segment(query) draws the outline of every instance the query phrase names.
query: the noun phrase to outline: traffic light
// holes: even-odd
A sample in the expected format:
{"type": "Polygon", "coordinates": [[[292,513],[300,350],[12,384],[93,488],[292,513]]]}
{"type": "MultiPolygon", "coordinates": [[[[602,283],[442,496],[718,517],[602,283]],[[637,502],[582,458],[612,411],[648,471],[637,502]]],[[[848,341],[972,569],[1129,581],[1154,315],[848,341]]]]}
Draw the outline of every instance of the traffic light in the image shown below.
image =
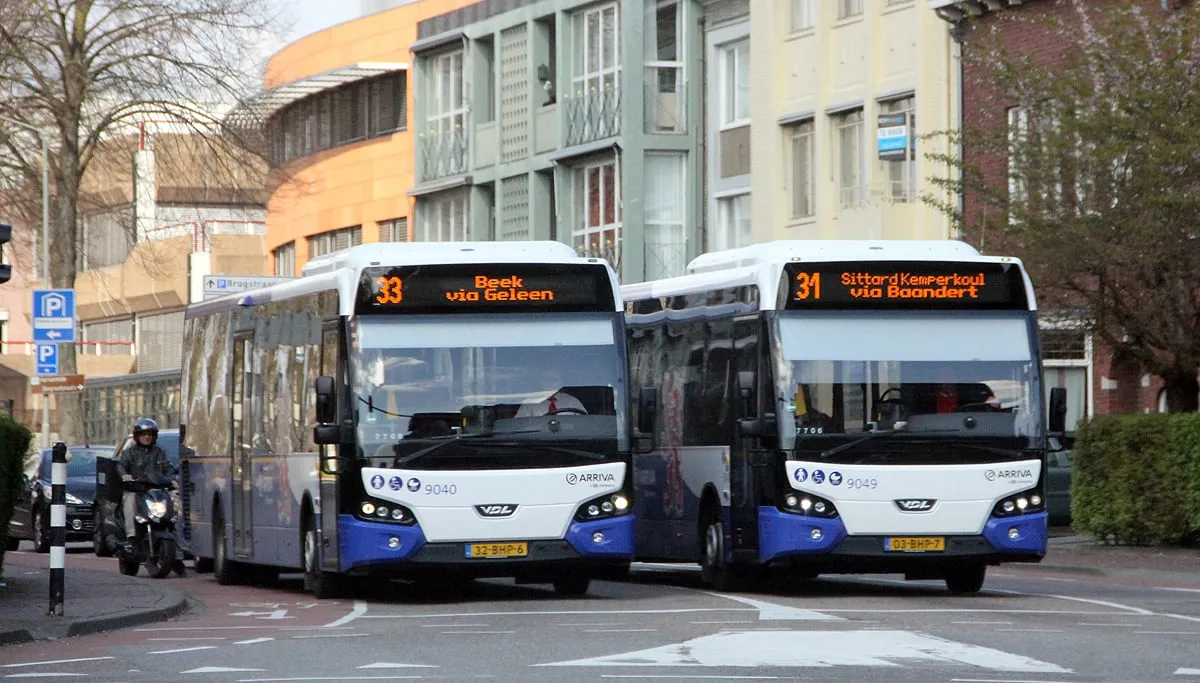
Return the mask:
{"type": "MultiPolygon", "coordinates": [[[[0,222],[0,256],[5,252],[4,246],[10,242],[12,229],[11,225],[0,222]]],[[[3,262],[0,266],[0,284],[8,282],[11,278],[12,272],[11,265],[3,262]]],[[[0,258],[0,262],[7,261],[7,258],[0,258]]]]}

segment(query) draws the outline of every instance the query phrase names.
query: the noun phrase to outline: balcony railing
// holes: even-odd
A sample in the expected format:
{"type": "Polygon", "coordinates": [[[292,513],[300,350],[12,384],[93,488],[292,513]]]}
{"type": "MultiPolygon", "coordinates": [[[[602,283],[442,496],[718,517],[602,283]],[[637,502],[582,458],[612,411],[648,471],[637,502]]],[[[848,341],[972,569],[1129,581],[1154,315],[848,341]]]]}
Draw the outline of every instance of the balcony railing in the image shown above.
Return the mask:
{"type": "Polygon", "coordinates": [[[442,133],[428,133],[421,135],[419,140],[420,158],[420,168],[419,181],[423,182],[454,175],[465,173],[467,169],[468,149],[468,138],[464,129],[458,129],[442,133]]]}
{"type": "Polygon", "coordinates": [[[621,98],[619,90],[611,89],[601,92],[581,92],[573,96],[564,98],[567,128],[564,144],[568,147],[617,136],[621,134],[621,98]]]}
{"type": "Polygon", "coordinates": [[[265,235],[265,222],[248,220],[243,221],[228,219],[215,219],[202,221],[192,221],[146,229],[145,236],[146,241],[155,241],[187,236],[191,236],[193,243],[192,252],[208,252],[210,248],[210,235],[265,235]]]}
{"type": "Polygon", "coordinates": [[[680,242],[667,242],[657,243],[647,242],[644,246],[644,280],[647,281],[683,275],[687,262],[687,254],[686,243],[680,242]]]}

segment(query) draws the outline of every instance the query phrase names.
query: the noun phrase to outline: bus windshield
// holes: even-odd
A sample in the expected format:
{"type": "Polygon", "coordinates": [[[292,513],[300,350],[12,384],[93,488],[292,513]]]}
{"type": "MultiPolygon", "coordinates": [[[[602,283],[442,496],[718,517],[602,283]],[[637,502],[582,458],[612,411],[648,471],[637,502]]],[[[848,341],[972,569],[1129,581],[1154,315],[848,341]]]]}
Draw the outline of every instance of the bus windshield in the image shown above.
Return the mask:
{"type": "Polygon", "coordinates": [[[398,466],[435,469],[569,466],[613,459],[628,439],[625,428],[626,397],[614,314],[400,316],[359,317],[353,382],[360,449],[365,457],[394,457],[398,466]]]}
{"type": "MultiPolygon", "coordinates": [[[[1032,319],[1020,314],[842,314],[784,314],[778,321],[776,375],[782,443],[785,448],[824,449],[870,432],[889,432],[901,437],[982,440],[1013,449],[1026,448],[1043,433],[1041,389],[1029,328],[1032,319]]],[[[876,440],[876,446],[896,440],[876,440]]]]}

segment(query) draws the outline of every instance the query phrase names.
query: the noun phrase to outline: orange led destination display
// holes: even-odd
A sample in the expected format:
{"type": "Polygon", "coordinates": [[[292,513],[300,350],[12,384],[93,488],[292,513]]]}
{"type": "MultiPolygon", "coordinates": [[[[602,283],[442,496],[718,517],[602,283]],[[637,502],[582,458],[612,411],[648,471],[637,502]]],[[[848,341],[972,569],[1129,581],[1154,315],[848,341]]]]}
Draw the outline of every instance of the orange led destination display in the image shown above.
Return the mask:
{"type": "Polygon", "coordinates": [[[827,308],[998,309],[1023,309],[1028,307],[1021,271],[1013,264],[982,263],[886,262],[859,262],[855,263],[790,263],[785,266],[782,285],[782,307],[792,309],[827,308]]]}
{"type": "Polygon", "coordinates": [[[358,313],[432,313],[502,311],[615,311],[615,301],[607,269],[597,264],[452,264],[369,268],[364,270],[360,283],[357,309],[358,313]]]}

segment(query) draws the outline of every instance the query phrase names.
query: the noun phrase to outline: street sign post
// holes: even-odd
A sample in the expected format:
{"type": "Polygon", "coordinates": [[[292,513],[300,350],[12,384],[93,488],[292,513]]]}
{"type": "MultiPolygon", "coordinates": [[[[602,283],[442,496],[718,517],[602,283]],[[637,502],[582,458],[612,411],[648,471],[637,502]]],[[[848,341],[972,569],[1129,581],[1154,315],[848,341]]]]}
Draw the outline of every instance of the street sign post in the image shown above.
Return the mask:
{"type": "Polygon", "coordinates": [[[61,289],[57,290],[33,290],[33,338],[34,342],[55,343],[74,343],[76,339],[75,330],[75,293],[73,289],[61,289]]]}
{"type": "Polygon", "coordinates": [[[59,373],[58,350],[57,344],[36,344],[36,371],[38,375],[56,375],[59,373]]]}

